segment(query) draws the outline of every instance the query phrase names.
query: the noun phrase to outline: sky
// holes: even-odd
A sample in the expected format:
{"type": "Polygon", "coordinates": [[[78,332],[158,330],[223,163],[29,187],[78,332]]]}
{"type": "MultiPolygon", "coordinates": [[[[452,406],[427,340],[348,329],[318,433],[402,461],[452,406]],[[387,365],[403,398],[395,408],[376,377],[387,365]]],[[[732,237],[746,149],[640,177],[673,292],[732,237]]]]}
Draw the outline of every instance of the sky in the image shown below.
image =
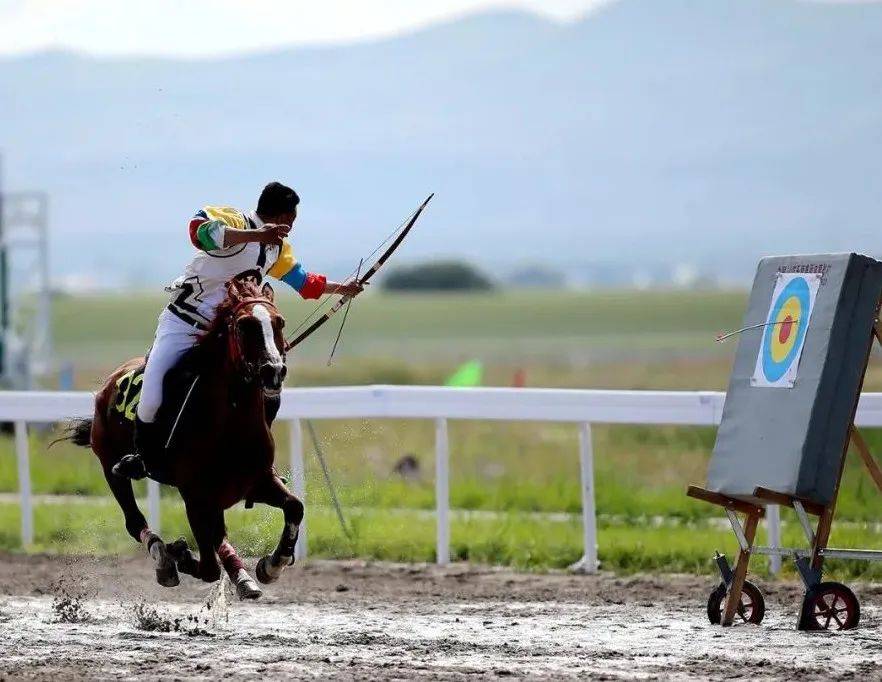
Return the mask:
{"type": "MultiPolygon", "coordinates": [[[[522,9],[563,22],[575,20],[615,0],[178,0],[0,0],[0,55],[16,55],[47,49],[67,49],[94,55],[147,55],[198,58],[265,50],[283,46],[345,43],[383,38],[468,14],[497,9],[522,9]]],[[[882,0],[801,0],[807,2],[878,2],[882,0]]]]}
{"type": "Polygon", "coordinates": [[[529,10],[560,21],[574,20],[613,0],[291,0],[151,0],[147,2],[132,2],[121,0],[0,0],[0,54],[20,54],[48,48],[64,48],[99,55],[129,54],[204,57],[292,45],[340,43],[381,38],[471,13],[501,8],[529,10]]]}

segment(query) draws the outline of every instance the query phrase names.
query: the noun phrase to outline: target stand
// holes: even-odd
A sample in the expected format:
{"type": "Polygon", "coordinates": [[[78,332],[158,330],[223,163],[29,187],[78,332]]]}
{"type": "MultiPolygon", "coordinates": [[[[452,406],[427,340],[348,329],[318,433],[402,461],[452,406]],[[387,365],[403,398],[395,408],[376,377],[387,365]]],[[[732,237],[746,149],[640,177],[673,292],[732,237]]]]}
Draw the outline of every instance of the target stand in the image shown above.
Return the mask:
{"type": "Polygon", "coordinates": [[[882,561],[882,551],[828,547],[848,445],[853,445],[877,487],[882,491],[882,471],[853,422],[874,339],[882,343],[878,314],[882,303],[882,263],[854,253],[766,259],[760,262],[745,320],[756,333],[741,337],[709,471],[707,487],[689,486],[686,495],[724,508],[740,548],[734,566],[719,552],[714,555],[722,580],[707,599],[708,621],[727,626],[737,621],[760,624],[766,611],[761,591],[746,579],[751,555],[791,557],[806,588],[796,624],[799,630],[837,630],[857,627],[861,611],[856,595],[844,584],[822,580],[825,558],[882,561]],[[769,504],[792,507],[806,539],[806,548],[763,547],[754,545],[758,524],[769,504]],[[777,334],[774,328],[786,326],[787,334],[777,334]],[[801,299],[792,301],[795,290],[801,299]]]}

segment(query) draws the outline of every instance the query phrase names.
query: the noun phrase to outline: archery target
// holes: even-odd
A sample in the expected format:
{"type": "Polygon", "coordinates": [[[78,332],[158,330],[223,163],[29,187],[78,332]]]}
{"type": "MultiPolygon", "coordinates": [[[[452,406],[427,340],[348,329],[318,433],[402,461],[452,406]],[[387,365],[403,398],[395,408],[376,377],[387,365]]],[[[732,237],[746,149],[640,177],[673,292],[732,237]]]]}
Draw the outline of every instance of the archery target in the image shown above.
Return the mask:
{"type": "Polygon", "coordinates": [[[821,278],[821,274],[778,273],[777,279],[765,325],[762,329],[763,336],[751,383],[755,386],[792,388],[796,380],[799,363],[821,278]]]}

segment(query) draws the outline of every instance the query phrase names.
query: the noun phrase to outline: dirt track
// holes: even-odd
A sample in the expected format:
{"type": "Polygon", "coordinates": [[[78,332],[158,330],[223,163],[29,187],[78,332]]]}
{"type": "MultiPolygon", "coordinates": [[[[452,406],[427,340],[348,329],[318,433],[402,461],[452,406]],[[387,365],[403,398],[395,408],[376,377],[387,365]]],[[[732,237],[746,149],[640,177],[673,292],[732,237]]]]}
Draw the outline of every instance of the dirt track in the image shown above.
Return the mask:
{"type": "Polygon", "coordinates": [[[703,605],[712,582],[710,577],[620,578],[521,574],[459,565],[443,570],[432,567],[314,561],[290,570],[254,604],[218,598],[219,591],[186,578],[179,588],[165,589],[155,585],[147,559],[46,558],[0,555],[0,679],[138,678],[298,677],[398,679],[478,676],[642,678],[746,678],[857,679],[882,678],[881,587],[854,585],[863,607],[861,629],[845,633],[802,634],[793,629],[800,590],[795,584],[765,586],[768,611],[764,625],[723,629],[707,624],[703,605]]]}

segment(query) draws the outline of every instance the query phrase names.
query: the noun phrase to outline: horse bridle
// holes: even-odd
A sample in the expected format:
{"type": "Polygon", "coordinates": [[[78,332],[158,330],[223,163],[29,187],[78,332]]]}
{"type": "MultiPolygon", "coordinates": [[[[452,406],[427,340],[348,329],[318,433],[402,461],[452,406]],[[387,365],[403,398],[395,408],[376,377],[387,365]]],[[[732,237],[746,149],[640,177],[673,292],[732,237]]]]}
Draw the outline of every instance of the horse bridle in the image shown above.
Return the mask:
{"type": "MultiPolygon", "coordinates": [[[[267,298],[253,296],[240,299],[230,312],[228,324],[228,340],[230,355],[232,359],[243,367],[243,378],[247,384],[254,381],[258,375],[258,370],[253,363],[245,359],[237,323],[240,318],[239,312],[246,306],[253,304],[261,304],[268,308],[270,312],[282,317],[281,313],[275,304],[267,298]]],[[[280,352],[284,363],[286,352],[283,347],[280,352]]]]}

